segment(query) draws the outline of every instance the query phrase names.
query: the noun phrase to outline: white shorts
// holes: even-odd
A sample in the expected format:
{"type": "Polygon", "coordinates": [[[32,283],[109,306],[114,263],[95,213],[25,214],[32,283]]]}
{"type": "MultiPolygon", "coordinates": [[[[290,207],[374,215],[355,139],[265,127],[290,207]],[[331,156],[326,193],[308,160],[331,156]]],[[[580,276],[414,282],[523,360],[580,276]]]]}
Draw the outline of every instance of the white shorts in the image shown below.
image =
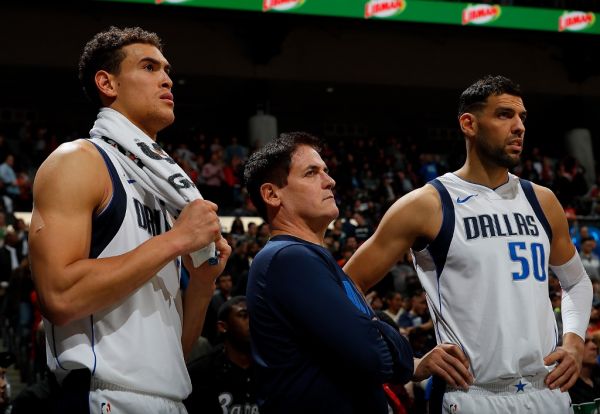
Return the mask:
{"type": "Polygon", "coordinates": [[[113,385],[102,382],[92,378],[89,398],[90,414],[156,414],[187,414],[187,410],[181,401],[175,401],[170,399],[147,394],[139,393],[126,390],[113,385]]]}
{"type": "Polygon", "coordinates": [[[452,414],[499,414],[503,413],[512,414],[530,413],[535,414],[572,414],[571,402],[568,392],[561,393],[560,389],[550,390],[544,383],[544,375],[534,378],[523,378],[519,380],[512,380],[479,386],[471,386],[468,390],[448,389],[443,397],[442,412],[452,414]]]}

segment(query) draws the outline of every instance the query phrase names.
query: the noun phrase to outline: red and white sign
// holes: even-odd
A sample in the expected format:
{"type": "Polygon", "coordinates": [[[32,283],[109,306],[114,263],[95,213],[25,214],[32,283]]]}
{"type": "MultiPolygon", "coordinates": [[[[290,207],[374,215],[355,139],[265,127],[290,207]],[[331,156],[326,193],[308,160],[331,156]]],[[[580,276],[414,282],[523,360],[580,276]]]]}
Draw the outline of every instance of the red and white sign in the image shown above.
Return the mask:
{"type": "Polygon", "coordinates": [[[594,13],[588,12],[589,13],[578,11],[564,12],[559,18],[559,31],[579,31],[587,28],[592,26],[595,22],[595,17],[594,13]]]}
{"type": "Polygon", "coordinates": [[[301,6],[306,0],[263,0],[263,11],[275,10],[278,11],[285,11],[293,9],[301,6]]]}
{"type": "Polygon", "coordinates": [[[501,8],[497,5],[478,4],[474,5],[470,5],[463,9],[462,18],[462,25],[475,24],[479,25],[488,23],[495,20],[499,17],[501,13],[501,8]]]}
{"type": "Polygon", "coordinates": [[[365,18],[377,17],[378,18],[386,18],[400,13],[405,10],[406,4],[406,0],[369,0],[365,5],[365,18]]]}

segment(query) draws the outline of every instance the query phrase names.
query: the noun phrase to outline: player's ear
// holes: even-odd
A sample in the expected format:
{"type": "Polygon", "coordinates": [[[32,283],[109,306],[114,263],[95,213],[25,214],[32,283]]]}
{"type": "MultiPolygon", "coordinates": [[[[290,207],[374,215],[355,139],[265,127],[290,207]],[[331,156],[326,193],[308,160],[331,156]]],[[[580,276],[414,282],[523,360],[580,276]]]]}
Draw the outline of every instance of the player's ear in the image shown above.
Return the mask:
{"type": "Polygon", "coordinates": [[[117,83],[113,75],[108,72],[104,70],[99,70],[95,75],[94,79],[97,88],[101,95],[109,99],[113,99],[117,97],[117,88],[116,90],[117,83]]]}
{"type": "Polygon", "coordinates": [[[466,112],[459,116],[459,123],[462,133],[467,137],[471,137],[475,136],[477,132],[478,124],[477,117],[472,113],[466,112]]]}
{"type": "Polygon", "coordinates": [[[272,183],[265,183],[261,185],[260,190],[261,196],[264,202],[269,206],[273,207],[277,207],[281,204],[281,200],[279,194],[279,187],[272,183]]]}

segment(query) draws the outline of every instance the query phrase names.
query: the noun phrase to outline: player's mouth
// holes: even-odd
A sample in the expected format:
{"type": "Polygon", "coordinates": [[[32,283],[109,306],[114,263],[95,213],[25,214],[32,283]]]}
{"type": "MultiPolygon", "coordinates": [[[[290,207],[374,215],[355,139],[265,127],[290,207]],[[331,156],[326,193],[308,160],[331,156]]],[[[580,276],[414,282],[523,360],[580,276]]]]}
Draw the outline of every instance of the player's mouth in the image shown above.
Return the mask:
{"type": "Polygon", "coordinates": [[[508,148],[512,151],[517,152],[521,152],[523,145],[523,140],[521,139],[515,139],[508,142],[508,148]]]}
{"type": "Polygon", "coordinates": [[[170,104],[174,104],[174,98],[172,93],[168,92],[161,95],[160,94],[160,99],[172,103],[170,104]]]}

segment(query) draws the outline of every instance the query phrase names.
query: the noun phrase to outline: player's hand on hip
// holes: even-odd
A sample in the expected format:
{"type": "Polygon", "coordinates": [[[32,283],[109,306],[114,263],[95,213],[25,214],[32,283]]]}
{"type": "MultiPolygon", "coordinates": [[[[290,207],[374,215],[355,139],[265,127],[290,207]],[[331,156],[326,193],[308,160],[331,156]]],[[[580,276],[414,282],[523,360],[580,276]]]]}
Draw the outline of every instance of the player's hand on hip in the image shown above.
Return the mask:
{"type": "Polygon", "coordinates": [[[565,392],[573,386],[577,380],[580,373],[582,356],[580,352],[576,349],[563,346],[564,347],[559,347],[554,351],[544,358],[544,365],[551,365],[558,362],[556,366],[547,376],[545,380],[546,385],[551,389],[555,389],[560,388],[561,392],[565,392]]]}
{"type": "Polygon", "coordinates": [[[176,232],[178,237],[177,240],[180,245],[182,255],[187,254],[205,247],[210,243],[221,238],[220,231],[221,229],[219,219],[217,215],[217,205],[207,200],[202,200],[198,199],[190,203],[184,208],[174,224],[172,231],[176,232]]]}
{"type": "Polygon", "coordinates": [[[413,378],[414,381],[420,381],[434,375],[441,377],[448,384],[453,387],[466,388],[473,383],[474,379],[469,369],[469,360],[458,345],[450,344],[442,344],[435,347],[415,364],[415,372],[413,378]]]}

